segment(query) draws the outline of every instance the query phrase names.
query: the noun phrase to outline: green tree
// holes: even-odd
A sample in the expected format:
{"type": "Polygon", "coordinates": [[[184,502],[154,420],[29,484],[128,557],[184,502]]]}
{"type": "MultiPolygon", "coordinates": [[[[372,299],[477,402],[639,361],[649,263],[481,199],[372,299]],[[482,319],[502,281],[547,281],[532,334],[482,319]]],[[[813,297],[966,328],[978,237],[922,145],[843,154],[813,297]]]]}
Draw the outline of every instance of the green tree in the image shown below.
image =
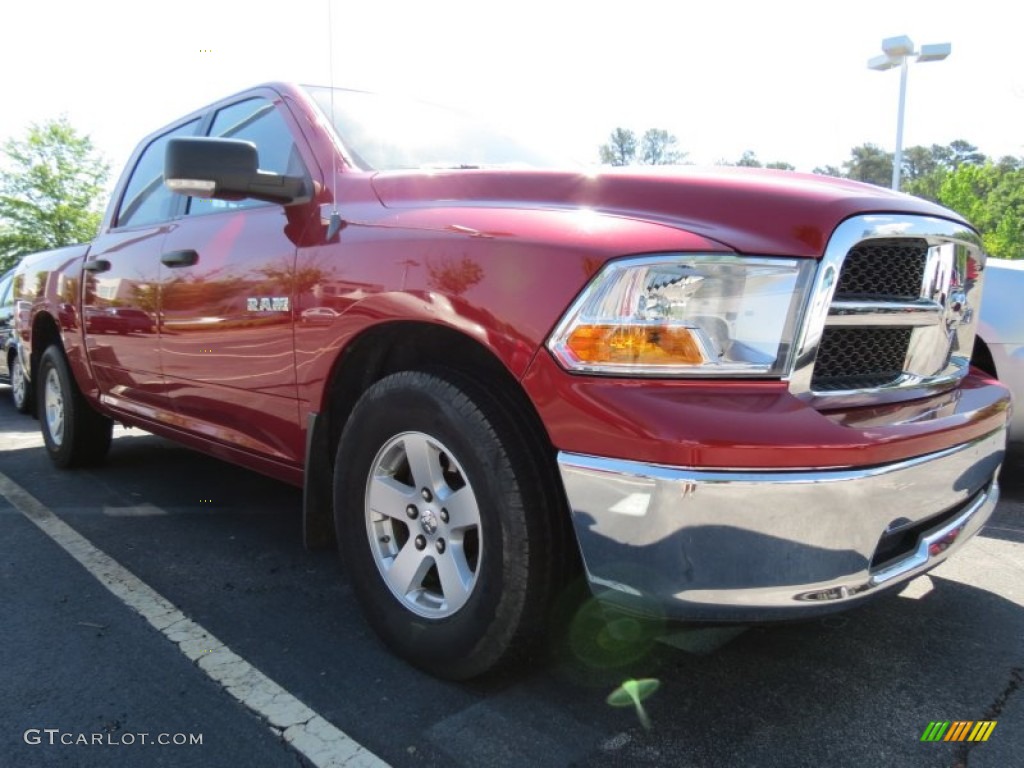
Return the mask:
{"type": "Polygon", "coordinates": [[[908,182],[924,178],[942,168],[934,149],[918,145],[907,148],[903,152],[901,173],[902,179],[908,182]]]}
{"type": "Polygon", "coordinates": [[[40,250],[86,241],[93,238],[101,220],[100,197],[109,173],[109,166],[96,151],[89,137],[80,135],[64,116],[41,124],[32,124],[23,140],[9,139],[3,147],[4,165],[0,170],[0,273],[12,265],[23,255],[40,250]]]}
{"type": "Polygon", "coordinates": [[[638,162],[649,165],[670,165],[684,163],[687,154],[678,149],[678,138],[664,129],[648,129],[639,140],[632,130],[618,127],[609,135],[609,141],[599,147],[600,163],[620,167],[634,164],[638,162]]]}
{"type": "Polygon", "coordinates": [[[678,138],[666,130],[653,128],[646,131],[641,140],[641,159],[644,164],[653,165],[672,165],[682,163],[686,154],[678,149],[678,138]]]}
{"type": "MultiPolygon", "coordinates": [[[[902,191],[934,201],[940,201],[940,190],[948,175],[963,166],[981,166],[990,161],[976,146],[962,139],[958,139],[948,145],[916,146],[904,151],[902,165],[902,191]]],[[[1002,159],[1011,165],[1016,159],[1007,157],[1002,159]]]]}
{"type": "Polygon", "coordinates": [[[962,139],[958,139],[950,143],[949,148],[949,166],[952,170],[956,170],[961,166],[965,164],[972,165],[984,165],[988,160],[985,154],[980,152],[977,147],[962,139]]]}
{"type": "Polygon", "coordinates": [[[850,159],[843,163],[846,178],[886,187],[890,186],[893,172],[893,156],[874,144],[868,143],[852,148],[850,159]]]}
{"type": "MultiPolygon", "coordinates": [[[[763,163],[758,159],[755,152],[751,150],[745,150],[738,161],[734,163],[724,160],[718,161],[716,165],[755,168],[795,171],[795,166],[785,161],[775,161],[763,163]]],[[[840,175],[838,169],[834,175],[840,175]]],[[[821,169],[816,169],[816,173],[821,169]]]]}
{"type": "Polygon", "coordinates": [[[983,165],[966,162],[947,174],[940,188],[939,202],[961,214],[981,232],[984,246],[989,255],[1004,258],[1024,258],[1024,169],[1020,168],[1009,170],[990,161],[983,165]]]}
{"type": "Polygon", "coordinates": [[[939,198],[939,190],[948,171],[948,164],[951,154],[948,148],[934,145],[930,148],[918,145],[906,149],[903,154],[901,191],[937,202],[939,198]]]}
{"type": "Polygon", "coordinates": [[[826,165],[824,166],[818,166],[813,169],[814,174],[830,176],[838,178],[844,178],[844,173],[839,167],[832,165],[826,165]]]}
{"type": "Polygon", "coordinates": [[[1002,172],[1009,172],[1024,169],[1024,157],[1016,157],[1008,155],[998,159],[997,166],[1002,172]]]}
{"type": "Polygon", "coordinates": [[[757,158],[755,153],[751,150],[745,150],[736,165],[740,167],[762,168],[762,163],[757,158]]]}
{"type": "Polygon", "coordinates": [[[618,126],[612,132],[607,143],[599,147],[601,163],[616,166],[626,166],[635,162],[637,150],[637,138],[633,131],[618,126]]]}

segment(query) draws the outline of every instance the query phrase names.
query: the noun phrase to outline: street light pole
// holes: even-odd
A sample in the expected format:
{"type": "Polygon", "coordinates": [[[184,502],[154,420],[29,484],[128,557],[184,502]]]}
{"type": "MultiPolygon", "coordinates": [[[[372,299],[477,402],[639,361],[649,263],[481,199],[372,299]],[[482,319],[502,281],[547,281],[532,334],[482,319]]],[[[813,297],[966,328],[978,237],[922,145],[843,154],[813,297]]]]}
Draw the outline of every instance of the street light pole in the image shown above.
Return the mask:
{"type": "Polygon", "coordinates": [[[868,61],[868,68],[878,71],[883,71],[899,66],[901,70],[900,89],[898,107],[896,143],[891,188],[898,191],[900,187],[902,164],[902,145],[908,70],[911,56],[921,63],[945,59],[951,53],[951,43],[946,43],[923,45],[920,51],[915,51],[913,41],[907,35],[883,39],[882,43],[883,55],[874,57],[868,61]]]}
{"type": "Polygon", "coordinates": [[[898,107],[896,143],[894,158],[894,163],[891,186],[893,190],[899,191],[901,178],[902,160],[903,133],[907,80],[909,65],[906,55],[904,56],[901,65],[900,87],[898,107]]]}

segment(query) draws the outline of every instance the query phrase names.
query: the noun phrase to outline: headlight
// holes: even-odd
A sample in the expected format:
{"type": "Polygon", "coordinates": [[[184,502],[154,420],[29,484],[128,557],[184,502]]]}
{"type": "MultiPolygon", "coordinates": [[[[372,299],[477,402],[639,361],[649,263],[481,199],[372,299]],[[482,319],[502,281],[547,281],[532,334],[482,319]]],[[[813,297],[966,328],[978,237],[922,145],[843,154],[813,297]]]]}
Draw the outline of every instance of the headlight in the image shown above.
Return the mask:
{"type": "Polygon", "coordinates": [[[813,260],[725,255],[698,255],[681,254],[620,260],[607,264],[568,311],[548,341],[548,347],[562,365],[570,371],[625,375],[697,376],[783,376],[788,373],[800,315],[816,264],[813,260]]]}

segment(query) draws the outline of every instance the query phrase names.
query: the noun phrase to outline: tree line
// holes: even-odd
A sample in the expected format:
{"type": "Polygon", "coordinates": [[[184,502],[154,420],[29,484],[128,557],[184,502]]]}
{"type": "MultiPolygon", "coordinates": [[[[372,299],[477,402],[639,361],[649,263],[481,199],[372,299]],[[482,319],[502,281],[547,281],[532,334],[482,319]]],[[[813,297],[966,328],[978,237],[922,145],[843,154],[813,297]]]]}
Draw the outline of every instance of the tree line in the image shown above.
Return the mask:
{"type": "MultiPolygon", "coordinates": [[[[996,160],[979,151],[977,147],[964,140],[955,140],[948,145],[914,146],[904,151],[901,166],[901,191],[936,202],[961,214],[981,232],[984,246],[989,255],[1004,258],[1024,258],[1024,157],[1004,156],[996,160]]],[[[861,181],[887,187],[893,174],[894,156],[873,144],[865,144],[851,149],[851,155],[841,168],[830,166],[815,168],[813,172],[861,181]]]]}
{"type": "MultiPolygon", "coordinates": [[[[961,138],[947,145],[913,146],[903,152],[901,167],[901,191],[930,200],[960,213],[981,232],[985,248],[990,255],[1003,258],[1024,258],[1024,157],[1005,156],[996,160],[979,151],[977,147],[961,138]]],[[[665,130],[649,129],[639,141],[633,131],[618,126],[599,148],[600,162],[611,166],[685,164],[687,153],[680,150],[677,137],[665,130]]],[[[895,156],[870,142],[853,148],[848,159],[839,166],[827,165],[814,168],[813,173],[855,180],[887,188],[891,183],[895,156]]],[[[761,162],[753,151],[746,150],[737,161],[719,160],[718,165],[794,170],[795,166],[783,161],[761,162]]]]}

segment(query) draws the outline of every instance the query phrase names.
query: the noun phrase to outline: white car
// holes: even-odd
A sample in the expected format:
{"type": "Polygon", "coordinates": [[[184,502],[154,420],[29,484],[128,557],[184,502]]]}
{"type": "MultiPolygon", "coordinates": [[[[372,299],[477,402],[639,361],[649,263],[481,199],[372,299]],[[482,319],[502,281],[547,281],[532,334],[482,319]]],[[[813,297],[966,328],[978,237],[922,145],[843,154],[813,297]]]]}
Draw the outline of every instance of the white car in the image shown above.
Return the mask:
{"type": "Polygon", "coordinates": [[[303,322],[323,323],[330,323],[342,313],[330,307],[320,306],[311,308],[304,310],[301,314],[301,318],[303,322]]]}
{"type": "Polygon", "coordinates": [[[997,377],[1011,390],[1014,396],[1014,412],[1010,425],[1010,441],[1024,441],[1024,306],[1024,260],[1009,260],[989,258],[986,265],[984,293],[977,336],[972,361],[976,366],[997,377]]]}

